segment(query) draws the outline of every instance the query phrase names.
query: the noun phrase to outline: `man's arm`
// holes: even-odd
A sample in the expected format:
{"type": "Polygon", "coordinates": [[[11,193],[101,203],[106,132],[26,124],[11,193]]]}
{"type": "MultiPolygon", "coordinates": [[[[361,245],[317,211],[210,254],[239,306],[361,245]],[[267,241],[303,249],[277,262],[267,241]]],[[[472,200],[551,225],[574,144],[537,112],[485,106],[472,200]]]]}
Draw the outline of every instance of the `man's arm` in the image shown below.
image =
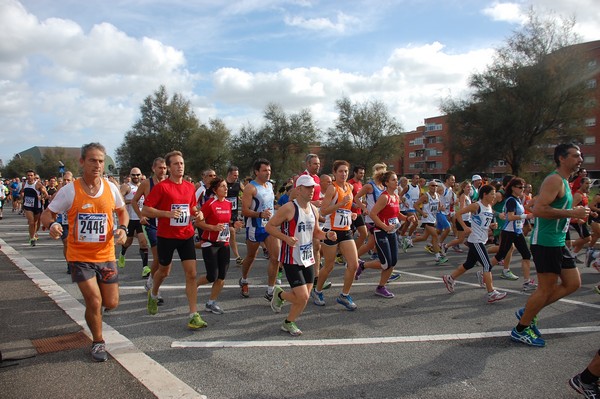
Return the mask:
{"type": "Polygon", "coordinates": [[[590,210],[583,207],[578,207],[571,209],[557,209],[550,206],[550,205],[555,199],[566,195],[562,178],[556,173],[545,178],[540,188],[533,210],[533,216],[548,219],[575,218],[586,218],[590,210]]]}

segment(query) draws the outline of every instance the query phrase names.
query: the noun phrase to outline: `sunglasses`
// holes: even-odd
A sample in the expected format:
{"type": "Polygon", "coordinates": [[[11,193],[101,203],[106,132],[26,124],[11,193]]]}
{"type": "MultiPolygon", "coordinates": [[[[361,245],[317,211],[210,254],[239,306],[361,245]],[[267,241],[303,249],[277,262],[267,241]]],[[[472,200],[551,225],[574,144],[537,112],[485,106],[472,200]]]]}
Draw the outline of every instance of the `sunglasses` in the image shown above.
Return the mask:
{"type": "Polygon", "coordinates": [[[131,174],[131,176],[141,176],[141,174],[131,174]]]}

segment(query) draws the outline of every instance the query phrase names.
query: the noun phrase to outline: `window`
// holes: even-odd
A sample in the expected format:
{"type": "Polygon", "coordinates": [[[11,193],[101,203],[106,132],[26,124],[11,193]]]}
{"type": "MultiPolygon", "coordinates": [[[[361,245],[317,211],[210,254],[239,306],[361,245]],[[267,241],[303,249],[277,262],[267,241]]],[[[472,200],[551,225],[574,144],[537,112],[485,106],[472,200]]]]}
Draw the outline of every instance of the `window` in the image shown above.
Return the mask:
{"type": "Polygon", "coordinates": [[[410,140],[409,142],[409,146],[414,146],[415,144],[414,145],[414,140],[410,140]]]}
{"type": "Polygon", "coordinates": [[[592,145],[596,143],[596,137],[594,136],[589,136],[584,138],[584,144],[588,145],[592,145]]]}
{"type": "Polygon", "coordinates": [[[442,143],[443,141],[443,137],[441,136],[437,136],[436,138],[436,142],[438,143],[442,143]]]}
{"type": "Polygon", "coordinates": [[[594,156],[584,156],[584,163],[587,164],[595,164],[596,162],[596,157],[594,156]]]}
{"type": "Polygon", "coordinates": [[[585,126],[588,127],[592,127],[596,126],[596,118],[594,117],[590,118],[587,118],[585,121],[585,126]]]}
{"type": "Polygon", "coordinates": [[[439,150],[437,150],[437,156],[442,156],[443,155],[443,151],[439,150]]]}
{"type": "Polygon", "coordinates": [[[410,152],[409,154],[409,158],[415,158],[415,152],[410,152]]]}
{"type": "Polygon", "coordinates": [[[422,145],[424,143],[424,139],[422,137],[420,138],[416,138],[414,141],[414,145],[422,145]]]}
{"type": "Polygon", "coordinates": [[[503,160],[498,160],[497,165],[500,166],[506,166],[506,162],[503,160]]]}
{"type": "Polygon", "coordinates": [[[430,131],[441,131],[443,127],[442,128],[442,124],[438,124],[430,123],[425,126],[425,131],[429,132],[430,131]]]}
{"type": "Polygon", "coordinates": [[[587,67],[588,65],[588,69],[592,70],[596,68],[597,64],[597,60],[594,59],[589,61],[587,67]]]}

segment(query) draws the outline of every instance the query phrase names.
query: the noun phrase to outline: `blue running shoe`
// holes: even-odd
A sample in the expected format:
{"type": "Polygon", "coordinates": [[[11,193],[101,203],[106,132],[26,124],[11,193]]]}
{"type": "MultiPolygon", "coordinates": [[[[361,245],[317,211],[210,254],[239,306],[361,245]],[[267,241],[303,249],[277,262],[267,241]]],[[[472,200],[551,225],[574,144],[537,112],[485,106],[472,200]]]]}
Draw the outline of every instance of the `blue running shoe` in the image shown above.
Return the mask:
{"type": "Polygon", "coordinates": [[[343,295],[341,294],[336,298],[336,302],[344,306],[347,310],[352,311],[354,311],[357,307],[357,306],[353,301],[350,295],[343,295]]]}
{"type": "MultiPolygon", "coordinates": [[[[529,326],[536,335],[541,338],[543,336],[537,327],[537,323],[538,319],[537,314],[533,319],[529,326]]],[[[520,321],[524,312],[524,307],[519,309],[515,312],[515,314],[516,318],[520,321]]]]}
{"type": "Polygon", "coordinates": [[[313,303],[318,306],[325,306],[324,296],[322,292],[319,292],[314,289],[311,291],[311,295],[313,299],[313,303]]]}
{"type": "Polygon", "coordinates": [[[530,346],[537,347],[545,347],[545,341],[541,338],[536,335],[530,327],[526,327],[522,332],[517,332],[516,327],[512,329],[510,337],[512,341],[523,343],[530,346]]]}

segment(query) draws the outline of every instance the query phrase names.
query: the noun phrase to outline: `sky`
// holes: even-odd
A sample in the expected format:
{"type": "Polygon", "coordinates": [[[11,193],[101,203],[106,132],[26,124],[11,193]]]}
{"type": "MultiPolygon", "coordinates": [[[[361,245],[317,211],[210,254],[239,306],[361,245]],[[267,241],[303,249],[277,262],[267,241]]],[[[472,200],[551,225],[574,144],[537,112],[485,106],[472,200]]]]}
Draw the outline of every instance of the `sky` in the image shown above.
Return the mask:
{"type": "Polygon", "coordinates": [[[469,75],[483,71],[493,60],[494,51],[522,24],[531,6],[540,15],[576,18],[575,30],[584,41],[600,40],[600,0],[514,0],[510,2],[478,0],[167,0],[0,0],[0,159],[7,164],[16,154],[33,146],[79,146],[94,141],[103,143],[112,157],[139,116],[141,102],[164,84],[169,94],[180,93],[189,100],[202,124],[219,117],[235,135],[243,125],[262,126],[266,104],[277,103],[290,115],[309,108],[322,131],[332,126],[337,116],[334,102],[346,96],[356,103],[381,101],[407,132],[423,124],[425,118],[440,115],[440,105],[445,99],[467,97],[469,75]]]}

